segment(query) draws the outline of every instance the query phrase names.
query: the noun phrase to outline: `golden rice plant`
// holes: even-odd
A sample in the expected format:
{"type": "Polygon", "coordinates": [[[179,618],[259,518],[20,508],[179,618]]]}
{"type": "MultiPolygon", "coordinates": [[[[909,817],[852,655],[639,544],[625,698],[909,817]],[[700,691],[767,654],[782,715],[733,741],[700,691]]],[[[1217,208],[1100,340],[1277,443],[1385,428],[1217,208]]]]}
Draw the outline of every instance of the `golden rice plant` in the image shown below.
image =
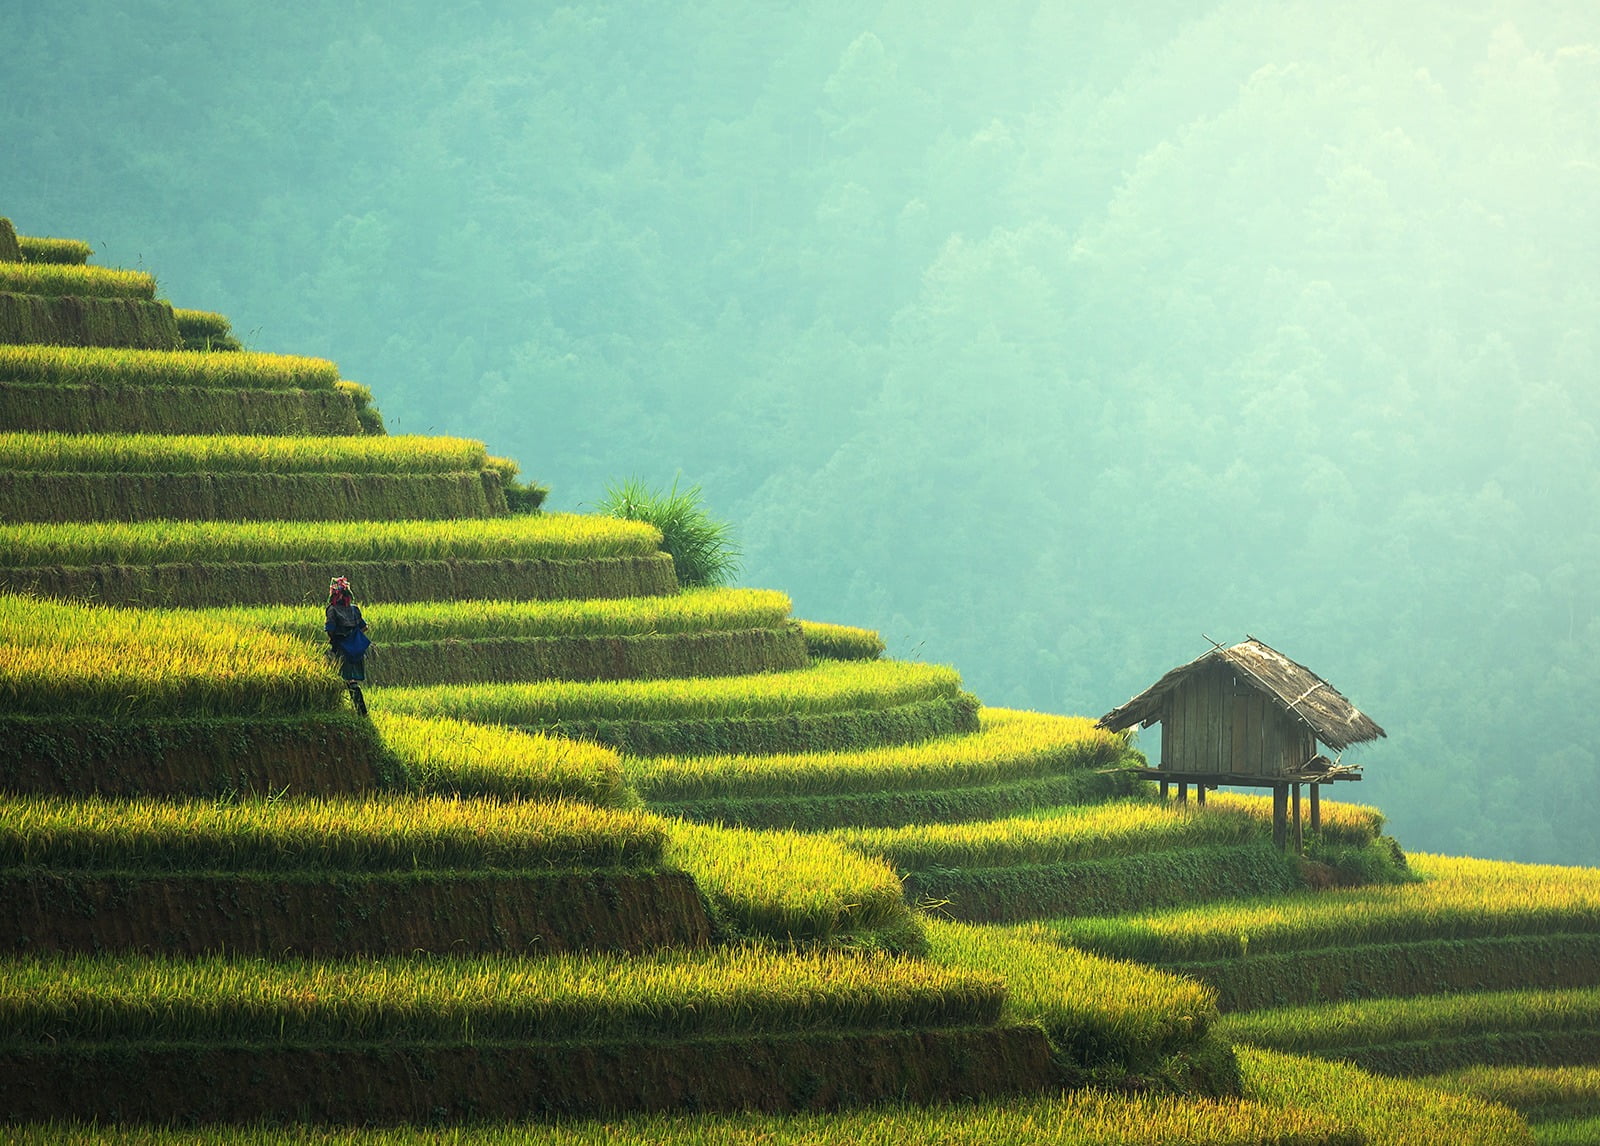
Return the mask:
{"type": "Polygon", "coordinates": [[[24,261],[37,264],[83,265],[93,253],[93,248],[87,242],[76,239],[18,235],[18,244],[24,261]]]}
{"type": "Polygon", "coordinates": [[[327,661],[315,655],[301,642],[245,626],[229,626],[196,622],[174,613],[154,615],[135,610],[55,602],[0,593],[0,711],[45,715],[90,714],[99,716],[244,715],[332,709],[341,703],[342,683],[327,661]]]}
{"type": "Polygon", "coordinates": [[[385,705],[391,710],[424,716],[443,716],[486,723],[541,724],[578,720],[656,721],[758,717],[845,711],[876,710],[928,700],[955,697],[959,691],[960,678],[952,668],[907,662],[880,661],[872,662],[820,662],[804,670],[720,678],[583,682],[554,680],[539,682],[428,686],[385,690],[385,705]]]}
{"type": "Polygon", "coordinates": [[[999,1011],[1004,985],[990,972],[948,969],[919,960],[836,952],[790,953],[751,945],[628,956],[599,954],[527,958],[496,956],[458,959],[272,960],[215,957],[190,960],[136,957],[20,958],[0,961],[0,1024],[13,1042],[102,1042],[112,1040],[209,1043],[328,1044],[396,1041],[517,1042],[793,1032],[797,1029],[885,1029],[992,1022],[999,1011]]]}
{"type": "Polygon", "coordinates": [[[112,386],[156,386],[216,387],[230,389],[333,389],[339,377],[336,364],[321,358],[247,352],[91,348],[33,345],[0,345],[0,379],[19,382],[112,386]]]}
{"type": "MultiPolygon", "coordinates": [[[[1386,818],[1380,810],[1372,806],[1322,799],[1320,803],[1321,829],[1325,839],[1358,845],[1371,842],[1381,834],[1386,818]]],[[[1248,813],[1267,825],[1273,821],[1272,797],[1231,792],[1217,792],[1208,795],[1208,806],[1248,813]]]]}
{"type": "Polygon", "coordinates": [[[1372,999],[1340,1003],[1326,1003],[1229,1014],[1219,1021],[1219,1027],[1232,1041],[1289,1052],[1324,1054],[1343,1049],[1397,1043],[1426,1043],[1470,1035],[1600,1030],[1600,987],[1555,990],[1522,990],[1372,999]]]}
{"type": "Polygon", "coordinates": [[[1379,943],[1509,936],[1544,932],[1600,930],[1600,870],[1414,854],[1407,857],[1420,882],[1291,895],[1236,903],[1219,903],[1111,918],[1066,920],[1051,926],[1064,942],[1117,957],[1171,963],[1237,958],[1246,955],[1379,943]]]}
{"type": "Polygon", "coordinates": [[[238,472],[261,473],[473,473],[486,467],[487,455],[483,442],[460,438],[415,436],[294,437],[290,436],[31,433],[0,433],[0,469],[60,473],[157,473],[238,472]]]}
{"type": "Polygon", "coordinates": [[[687,800],[722,797],[819,795],[849,792],[931,789],[1006,782],[1059,773],[1073,768],[1112,763],[1121,754],[1122,742],[1087,719],[986,707],[980,711],[980,731],[905,746],[849,751],[770,755],[669,756],[625,759],[629,779],[647,800],[687,800]]]}
{"type": "Polygon", "coordinates": [[[1470,1066],[1469,1067],[1423,1079],[1428,1085],[1451,1094],[1459,1094],[1506,1105],[1526,1115],[1539,1114],[1542,1118],[1566,1110],[1600,1111],[1600,1065],[1544,1066],[1470,1066]]]}
{"type": "Polygon", "coordinates": [[[387,748],[400,762],[410,783],[420,791],[527,799],[568,799],[605,807],[624,807],[637,800],[624,783],[619,755],[614,750],[600,745],[499,727],[438,718],[421,718],[380,710],[372,712],[372,719],[387,748]]]}
{"type": "Polygon", "coordinates": [[[24,263],[0,263],[0,291],[56,296],[155,299],[156,280],[147,272],[76,265],[28,262],[24,263]]]}
{"type": "Polygon", "coordinates": [[[807,647],[813,657],[833,659],[876,659],[884,654],[885,644],[880,634],[873,630],[830,623],[802,620],[800,624],[807,647]]]}
{"type": "Polygon", "coordinates": [[[982,868],[1056,864],[1182,848],[1243,844],[1262,840],[1261,824],[1249,814],[1143,799],[1082,806],[1067,806],[1032,814],[972,823],[913,825],[895,828],[848,828],[833,830],[831,837],[861,853],[881,857],[905,872],[937,868],[982,868]]]}
{"type": "Polygon", "coordinates": [[[250,799],[236,801],[25,797],[0,797],[0,864],[100,871],[436,871],[537,870],[566,867],[652,866],[660,863],[666,838],[664,821],[646,814],[557,800],[499,802],[448,797],[383,795],[360,798],[250,799]]]}
{"type": "MultiPolygon", "coordinates": [[[[791,608],[788,596],[778,591],[754,589],[690,589],[673,596],[517,602],[494,601],[385,603],[367,619],[380,627],[385,643],[474,639],[667,634],[781,627],[791,608]]],[[[321,640],[322,618],[302,606],[246,606],[196,611],[230,623],[252,624],[271,631],[321,640]]]]}
{"type": "Polygon", "coordinates": [[[887,941],[902,949],[917,946],[921,937],[902,895],[900,880],[884,863],[856,855],[820,836],[788,831],[761,831],[703,826],[671,820],[667,861],[690,874],[723,924],[742,936],[757,936],[791,945],[859,943],[873,945],[887,941]]]}
{"type": "Polygon", "coordinates": [[[588,515],[552,514],[471,520],[331,522],[94,522],[50,524],[0,523],[0,567],[63,565],[336,561],[394,561],[440,559],[580,559],[654,554],[659,549],[659,534],[648,524],[588,515]]]}

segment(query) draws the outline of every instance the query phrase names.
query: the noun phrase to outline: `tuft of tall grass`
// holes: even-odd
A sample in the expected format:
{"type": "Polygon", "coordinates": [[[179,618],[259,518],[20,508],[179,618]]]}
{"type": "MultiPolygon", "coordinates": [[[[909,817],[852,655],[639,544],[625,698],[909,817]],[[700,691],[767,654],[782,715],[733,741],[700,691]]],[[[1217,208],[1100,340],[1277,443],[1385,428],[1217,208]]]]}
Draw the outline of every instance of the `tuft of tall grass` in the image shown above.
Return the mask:
{"type": "Polygon", "coordinates": [[[705,826],[670,820],[667,862],[689,873],[708,900],[719,923],[738,937],[756,937],[794,947],[817,945],[876,947],[914,951],[922,945],[921,933],[902,895],[900,882],[886,864],[855,855],[820,836],[788,831],[759,831],[705,826]]]}
{"type": "Polygon", "coordinates": [[[555,800],[501,802],[436,796],[376,796],[363,798],[247,799],[238,801],[24,797],[0,797],[0,865],[115,872],[477,871],[609,867],[654,867],[661,863],[666,834],[664,821],[641,813],[555,800]]]}
{"type": "Polygon", "coordinates": [[[1600,930],[1600,870],[1413,854],[1409,859],[1421,882],[1292,895],[1232,904],[1216,904],[1110,918],[1066,920],[1051,927],[1063,942],[1116,957],[1173,963],[1239,958],[1243,956],[1366,944],[1600,930]]]}
{"type": "Polygon", "coordinates": [[[198,310],[174,308],[174,317],[186,351],[219,351],[230,352],[242,350],[242,346],[234,336],[228,319],[220,314],[198,310]]]}
{"type": "Polygon", "coordinates": [[[252,352],[199,352],[183,350],[143,350],[99,347],[0,345],[0,379],[20,382],[112,386],[179,386],[236,389],[333,389],[339,377],[336,365],[326,359],[252,352]]]}
{"type": "Polygon", "coordinates": [[[804,670],[720,678],[593,682],[552,681],[386,689],[385,704],[390,710],[425,716],[437,715],[489,723],[537,725],[580,720],[662,721],[764,717],[882,709],[959,695],[960,677],[951,667],[882,660],[878,662],[820,662],[804,670]]]}
{"type": "Polygon", "coordinates": [[[187,961],[130,957],[24,958],[0,962],[0,1023],[13,1043],[135,1041],[290,1045],[426,1041],[464,1043],[686,1037],[840,1029],[892,1029],[993,1023],[1005,988],[995,976],[979,971],[955,971],[912,959],[836,952],[788,953],[745,947],[631,956],[591,955],[538,958],[398,959],[311,962],[210,958],[187,961]]]}
{"type": "Polygon", "coordinates": [[[232,563],[562,558],[569,559],[650,555],[659,550],[660,533],[647,524],[586,515],[554,514],[460,521],[348,522],[176,522],[0,524],[0,567],[60,565],[147,565],[191,562],[232,563]]]}
{"type": "Polygon", "coordinates": [[[802,796],[857,792],[947,788],[1012,781],[1051,775],[1078,768],[1112,764],[1121,754],[1122,742],[1087,719],[985,707],[980,712],[980,731],[912,745],[845,752],[820,752],[772,756],[718,755],[699,757],[669,756],[627,759],[628,777],[646,799],[665,801],[763,796],[802,796]]]}
{"type": "Polygon", "coordinates": [[[63,473],[305,473],[392,474],[457,473],[484,470],[488,460],[483,442],[450,437],[402,436],[301,437],[241,435],[86,434],[48,433],[0,433],[0,469],[63,473]]]}
{"type": "Polygon", "coordinates": [[[650,488],[637,478],[630,478],[618,484],[609,485],[597,508],[598,512],[627,520],[645,521],[657,527],[663,535],[663,548],[672,556],[680,584],[690,587],[724,585],[739,571],[741,551],[733,539],[730,524],[712,518],[702,504],[700,487],[696,485],[680,491],[677,482],[666,492],[650,488]]]}
{"type": "Polygon", "coordinates": [[[23,263],[0,263],[0,291],[53,296],[70,296],[90,298],[123,298],[154,300],[156,291],[156,280],[146,272],[64,264],[27,262],[23,263]]]}
{"type": "Polygon", "coordinates": [[[194,716],[284,713],[332,709],[341,704],[342,684],[327,662],[293,639],[251,628],[197,622],[180,614],[147,614],[142,611],[48,601],[0,593],[0,711],[42,715],[194,716]]]}
{"type": "MultiPolygon", "coordinates": [[[[632,598],[514,602],[498,601],[385,603],[380,620],[385,643],[474,639],[667,634],[781,627],[791,608],[789,596],[777,591],[752,589],[691,589],[674,596],[632,598]]],[[[255,625],[275,632],[321,639],[321,620],[301,606],[246,606],[198,611],[226,622],[255,625]]]]}
{"type": "Polygon", "coordinates": [[[604,807],[626,807],[637,800],[625,785],[618,753],[604,746],[510,729],[438,718],[426,719],[379,710],[370,715],[381,737],[404,771],[405,781],[421,792],[438,792],[470,797],[573,800],[604,807]]]}

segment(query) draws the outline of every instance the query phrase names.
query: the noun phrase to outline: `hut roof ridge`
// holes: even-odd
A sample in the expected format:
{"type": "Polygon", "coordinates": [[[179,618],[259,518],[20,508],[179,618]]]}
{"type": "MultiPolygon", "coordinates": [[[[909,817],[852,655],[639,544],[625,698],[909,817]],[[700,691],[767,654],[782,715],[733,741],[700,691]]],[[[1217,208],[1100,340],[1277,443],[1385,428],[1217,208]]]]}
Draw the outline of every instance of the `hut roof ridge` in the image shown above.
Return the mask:
{"type": "Polygon", "coordinates": [[[1353,744],[1386,737],[1384,730],[1317,674],[1249,634],[1245,641],[1230,647],[1217,646],[1189,662],[1169,671],[1146,690],[1100,718],[1099,725],[1114,731],[1139,723],[1146,728],[1160,719],[1163,699],[1189,675],[1220,659],[1237,670],[1281,708],[1306,726],[1327,746],[1339,752],[1353,744]]]}

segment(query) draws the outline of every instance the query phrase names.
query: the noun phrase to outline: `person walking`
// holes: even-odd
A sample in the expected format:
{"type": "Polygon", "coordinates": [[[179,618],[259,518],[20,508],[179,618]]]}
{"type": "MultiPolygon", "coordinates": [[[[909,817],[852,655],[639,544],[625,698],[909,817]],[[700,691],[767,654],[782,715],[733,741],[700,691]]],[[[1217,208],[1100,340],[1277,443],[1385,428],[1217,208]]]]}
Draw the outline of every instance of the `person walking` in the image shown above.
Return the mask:
{"type": "Polygon", "coordinates": [[[353,594],[347,577],[337,576],[330,583],[325,628],[330,640],[330,656],[339,658],[341,675],[345,681],[356,710],[363,716],[368,715],[360,683],[364,680],[364,658],[371,642],[366,633],[367,626],[360,609],[353,601],[353,594]]]}

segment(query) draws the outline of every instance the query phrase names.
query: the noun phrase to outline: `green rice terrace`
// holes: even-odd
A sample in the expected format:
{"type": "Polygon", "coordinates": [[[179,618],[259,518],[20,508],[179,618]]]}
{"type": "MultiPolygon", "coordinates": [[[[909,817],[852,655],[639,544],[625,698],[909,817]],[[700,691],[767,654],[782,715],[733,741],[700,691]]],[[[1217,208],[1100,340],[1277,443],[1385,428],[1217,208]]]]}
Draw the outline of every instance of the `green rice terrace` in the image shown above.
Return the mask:
{"type": "Polygon", "coordinates": [[[876,632],[797,618],[782,591],[698,584],[649,520],[541,512],[546,489],[472,439],[388,435],[369,391],[325,360],[245,350],[224,315],[172,307],[148,274],[91,266],[86,243],[22,235],[0,218],[0,781],[0,1117],[12,1142],[1061,1143],[1320,1144],[1577,1142],[1600,1136],[1600,872],[1404,853],[1375,807],[1316,800],[1302,848],[1286,845],[1275,799],[1153,784],[1134,736],[1085,718],[985,707],[951,667],[889,660],[876,632]],[[324,653],[324,585],[348,575],[372,628],[364,718],[324,653]]]}

